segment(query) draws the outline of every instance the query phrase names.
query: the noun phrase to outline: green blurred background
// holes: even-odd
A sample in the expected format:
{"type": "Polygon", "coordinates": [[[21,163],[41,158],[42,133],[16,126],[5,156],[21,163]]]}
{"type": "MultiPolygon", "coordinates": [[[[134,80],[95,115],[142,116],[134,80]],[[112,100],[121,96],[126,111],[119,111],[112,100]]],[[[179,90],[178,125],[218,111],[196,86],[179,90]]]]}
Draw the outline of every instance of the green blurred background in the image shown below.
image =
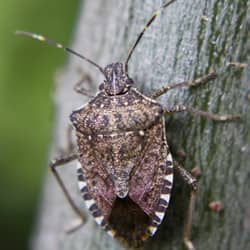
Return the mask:
{"type": "Polygon", "coordinates": [[[68,45],[71,41],[74,30],[74,25],[77,20],[79,1],[58,0],[54,1],[42,0],[37,1],[31,0],[11,0],[9,1],[0,1],[0,171],[0,199],[1,203],[0,210],[0,227],[1,249],[21,250],[28,249],[29,237],[35,222],[35,217],[42,189],[43,177],[47,170],[49,145],[51,140],[53,117],[53,105],[52,100],[55,71],[66,63],[67,56],[64,52],[32,39],[14,35],[15,30],[25,30],[39,33],[68,45]]]}

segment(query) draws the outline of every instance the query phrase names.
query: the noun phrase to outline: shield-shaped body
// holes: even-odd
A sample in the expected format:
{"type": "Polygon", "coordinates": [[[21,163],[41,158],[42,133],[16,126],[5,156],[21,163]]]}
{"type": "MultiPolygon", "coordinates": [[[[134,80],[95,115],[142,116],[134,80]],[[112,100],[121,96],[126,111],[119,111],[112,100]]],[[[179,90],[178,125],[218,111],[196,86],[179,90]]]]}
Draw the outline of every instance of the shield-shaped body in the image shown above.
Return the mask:
{"type": "Polygon", "coordinates": [[[80,190],[88,208],[97,222],[110,234],[127,242],[131,245],[138,245],[150,236],[154,234],[162,220],[169,202],[173,179],[173,167],[172,158],[166,142],[165,131],[165,124],[162,105],[143,95],[134,88],[130,88],[125,94],[110,96],[101,90],[88,104],[72,113],[71,120],[76,130],[79,158],[78,174],[80,190]]]}

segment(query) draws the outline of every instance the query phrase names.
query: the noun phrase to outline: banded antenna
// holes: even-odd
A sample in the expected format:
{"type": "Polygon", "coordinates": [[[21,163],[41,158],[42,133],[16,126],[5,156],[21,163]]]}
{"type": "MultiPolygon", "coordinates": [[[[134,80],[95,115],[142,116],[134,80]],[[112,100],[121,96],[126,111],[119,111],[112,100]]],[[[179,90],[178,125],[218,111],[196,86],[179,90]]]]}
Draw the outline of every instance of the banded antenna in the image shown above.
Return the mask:
{"type": "Polygon", "coordinates": [[[103,68],[91,60],[75,51],[70,48],[66,47],[63,45],[57,42],[52,40],[45,37],[44,36],[29,32],[25,31],[16,31],[15,34],[20,35],[28,36],[43,42],[45,42],[48,44],[53,46],[64,50],[67,52],[79,57],[84,60],[88,62],[94,66],[98,68],[105,77],[106,78],[103,68]]]}
{"type": "Polygon", "coordinates": [[[145,26],[137,38],[137,39],[134,44],[129,51],[128,56],[125,62],[125,71],[128,76],[128,63],[135,49],[142,37],[144,33],[147,29],[153,22],[162,10],[177,0],[170,0],[164,4],[156,11],[153,14],[146,24],[145,26]]]}

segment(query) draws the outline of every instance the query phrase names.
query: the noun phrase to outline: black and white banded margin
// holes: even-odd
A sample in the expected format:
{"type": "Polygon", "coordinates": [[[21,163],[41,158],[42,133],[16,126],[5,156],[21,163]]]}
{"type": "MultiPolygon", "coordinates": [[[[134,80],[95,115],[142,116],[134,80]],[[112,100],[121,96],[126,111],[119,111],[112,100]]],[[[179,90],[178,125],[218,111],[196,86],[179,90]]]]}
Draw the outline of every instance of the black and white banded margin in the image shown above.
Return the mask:
{"type": "Polygon", "coordinates": [[[154,235],[157,230],[158,227],[161,223],[164,217],[167,208],[169,204],[173,182],[173,161],[172,156],[169,152],[166,159],[166,172],[164,178],[164,184],[161,192],[159,201],[152,220],[150,225],[148,229],[151,235],[154,235]]]}
{"type": "Polygon", "coordinates": [[[113,237],[115,236],[115,231],[109,226],[104,217],[101,211],[98,207],[95,201],[92,196],[89,192],[86,182],[83,172],[81,164],[78,161],[77,167],[78,185],[83,199],[84,199],[86,206],[91,213],[95,220],[97,224],[101,226],[107,233],[113,237]]]}

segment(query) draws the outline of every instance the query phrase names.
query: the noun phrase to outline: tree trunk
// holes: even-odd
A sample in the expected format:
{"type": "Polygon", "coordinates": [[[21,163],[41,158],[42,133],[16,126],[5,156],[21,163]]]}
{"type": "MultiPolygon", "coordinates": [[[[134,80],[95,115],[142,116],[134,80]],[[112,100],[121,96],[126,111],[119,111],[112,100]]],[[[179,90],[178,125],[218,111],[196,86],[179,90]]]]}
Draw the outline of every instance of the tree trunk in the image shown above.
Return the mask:
{"type": "MultiPolygon", "coordinates": [[[[192,239],[197,249],[203,250],[210,249],[237,250],[250,249],[250,129],[250,94],[249,89],[250,75],[249,66],[235,68],[226,66],[228,62],[237,62],[249,64],[250,37],[249,32],[250,12],[249,1],[245,0],[178,0],[160,13],[156,21],[150,27],[136,49],[129,64],[129,73],[139,90],[146,94],[168,83],[180,82],[185,79],[192,79],[215,69],[219,74],[217,79],[200,88],[171,90],[169,94],[162,96],[159,100],[165,107],[171,107],[177,104],[184,104],[208,111],[226,114],[242,114],[243,121],[239,123],[218,123],[186,113],[172,115],[166,118],[168,140],[173,151],[184,150],[187,156],[180,161],[189,170],[198,165],[202,172],[193,223],[192,239]],[[219,214],[209,209],[209,202],[220,199],[224,208],[219,214]]],[[[97,1],[85,0],[79,11],[80,15],[72,48],[103,66],[113,62],[124,61],[129,49],[153,12],[162,5],[162,1],[117,0],[97,1]]],[[[37,225],[32,242],[32,249],[37,250],[66,250],[125,249],[112,239],[95,224],[93,219],[89,214],[87,224],[72,235],[66,235],[64,229],[75,217],[54,178],[49,174],[46,181],[37,225]]],[[[71,55],[69,62],[57,81],[55,132],[53,152],[51,158],[56,157],[56,150],[66,145],[66,132],[69,122],[69,113],[88,101],[87,97],[76,94],[73,90],[73,85],[81,78],[78,69],[90,74],[95,83],[90,92],[95,92],[103,77],[94,67],[71,55]]],[[[171,204],[157,234],[145,244],[145,249],[183,249],[182,230],[186,212],[189,190],[185,188],[180,178],[177,177],[171,200],[171,204]]],[[[84,209],[85,205],[76,189],[77,184],[75,170],[76,161],[59,169],[77,204],[84,209]]]]}

